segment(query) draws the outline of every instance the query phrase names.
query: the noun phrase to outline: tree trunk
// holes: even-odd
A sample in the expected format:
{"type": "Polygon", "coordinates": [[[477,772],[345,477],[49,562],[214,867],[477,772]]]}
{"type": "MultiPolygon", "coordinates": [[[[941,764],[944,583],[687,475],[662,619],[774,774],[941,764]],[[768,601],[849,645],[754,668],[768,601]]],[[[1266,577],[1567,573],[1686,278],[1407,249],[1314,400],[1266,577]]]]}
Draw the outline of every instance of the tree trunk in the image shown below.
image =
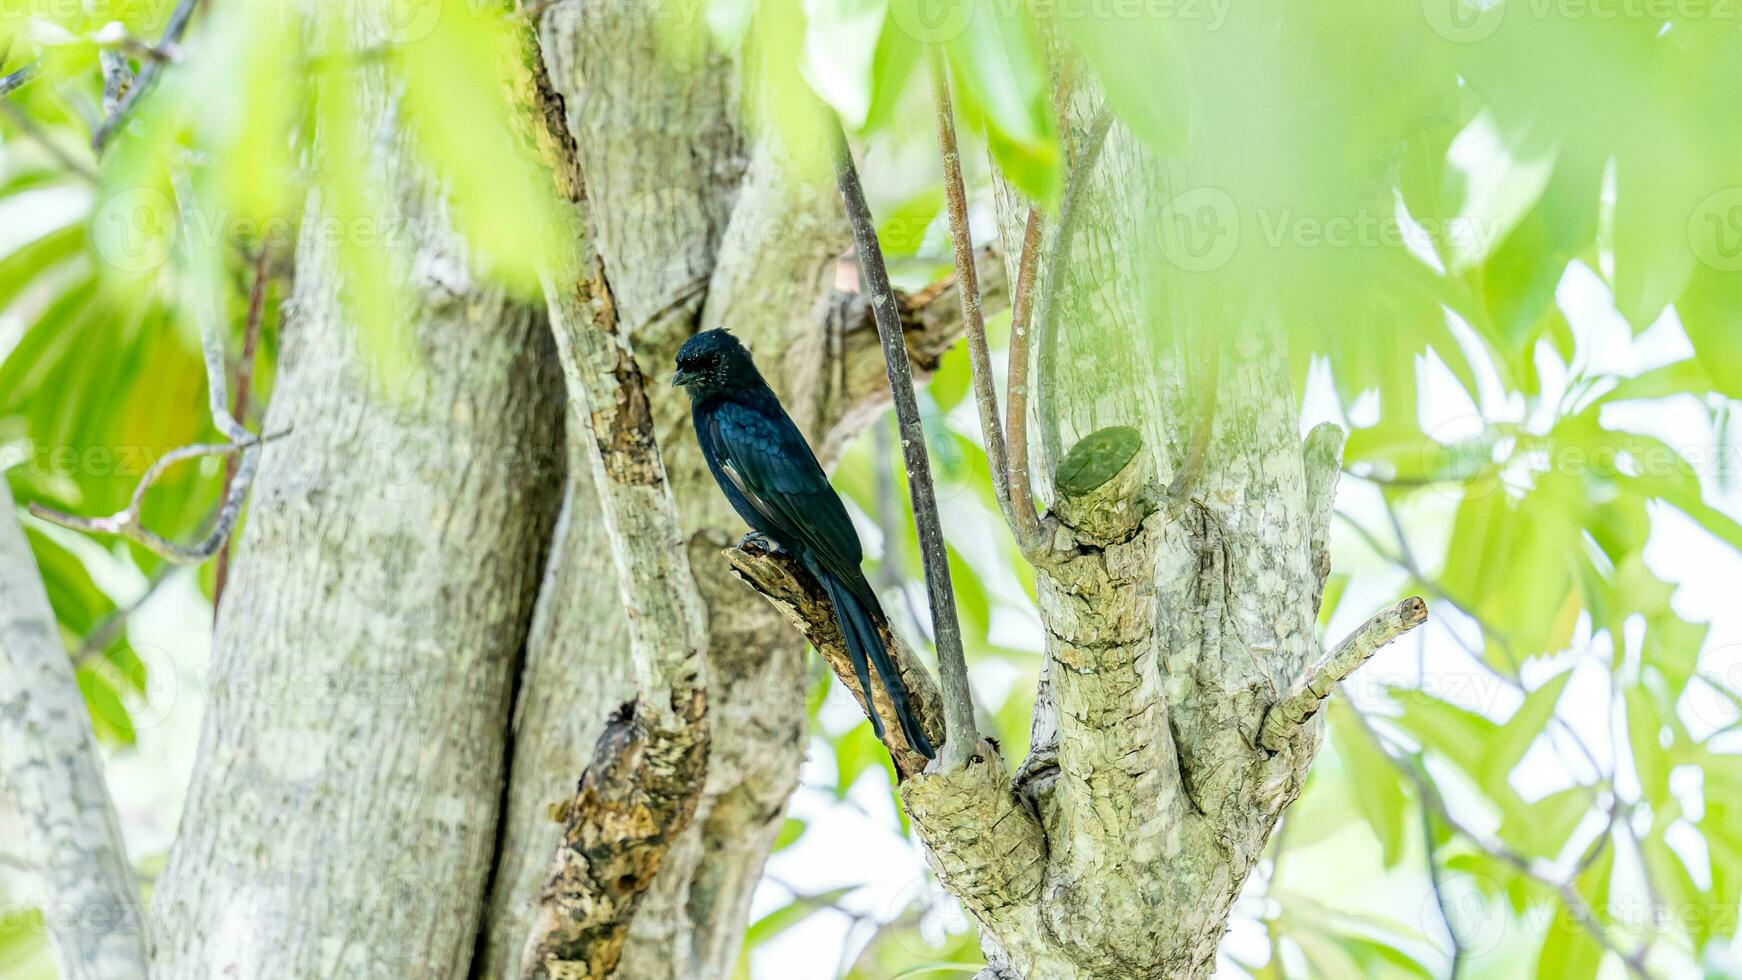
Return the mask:
{"type": "Polygon", "coordinates": [[[363,87],[380,186],[399,190],[380,240],[407,243],[419,275],[409,338],[416,361],[401,378],[383,379],[360,349],[360,327],[346,317],[335,247],[318,219],[307,222],[284,333],[284,354],[265,430],[290,434],[268,444],[217,627],[208,709],[180,833],[154,900],[155,974],[164,977],[313,977],[454,978],[467,976],[495,846],[513,684],[558,498],[560,386],[544,315],[469,277],[467,257],[427,176],[415,171],[379,79],[363,87]]]}
{"type": "Polygon", "coordinates": [[[9,485],[0,476],[0,780],[39,859],[35,872],[45,894],[38,904],[52,937],[59,972],[67,980],[130,980],[142,974],[147,960],[141,901],[92,736],[88,712],[27,539],[17,520],[9,485]]]}

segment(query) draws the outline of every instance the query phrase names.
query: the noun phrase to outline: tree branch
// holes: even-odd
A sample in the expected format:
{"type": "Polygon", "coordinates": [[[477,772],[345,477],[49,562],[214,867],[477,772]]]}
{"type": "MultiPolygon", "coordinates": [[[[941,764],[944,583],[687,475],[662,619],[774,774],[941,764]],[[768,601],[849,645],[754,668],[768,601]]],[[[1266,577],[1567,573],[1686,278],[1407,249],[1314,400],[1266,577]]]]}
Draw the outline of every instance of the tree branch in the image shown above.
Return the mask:
{"type": "Polygon", "coordinates": [[[1043,235],[1043,218],[1038,208],[1029,207],[1012,303],[1011,341],[1009,350],[1007,423],[1010,473],[1008,481],[1017,539],[1027,554],[1040,548],[1040,531],[1037,511],[1033,501],[1029,453],[1027,418],[1030,373],[1029,334],[1040,251],[1043,235]]]}
{"type": "MultiPolygon", "coordinates": [[[[1040,822],[1015,793],[993,745],[981,740],[971,763],[962,769],[925,771],[926,759],[908,747],[884,689],[877,683],[868,701],[849,659],[829,599],[814,578],[790,555],[771,553],[752,543],[724,551],[738,577],[764,596],[811,643],[868,715],[875,710],[884,721],[884,738],[902,782],[901,800],[927,846],[929,860],[950,889],[982,921],[997,921],[1003,928],[1033,932],[1039,924],[1018,917],[1034,915],[1048,852],[1040,822]]],[[[936,741],[946,735],[942,717],[945,707],[938,690],[916,656],[892,631],[883,634],[895,665],[909,688],[910,702],[926,732],[936,741]]]]}
{"type": "MultiPolygon", "coordinates": [[[[164,58],[146,58],[139,72],[93,135],[92,146],[95,153],[100,156],[110,141],[140,101],[154,86],[167,62],[164,58]]],[[[168,19],[163,35],[154,47],[158,52],[173,50],[186,30],[199,0],[180,0],[168,19]]]]}
{"type": "MultiPolygon", "coordinates": [[[[85,518],[31,503],[30,512],[41,519],[76,530],[119,535],[133,541],[165,559],[180,564],[199,564],[213,557],[227,540],[236,525],[259,463],[261,444],[275,436],[256,437],[231,415],[222,327],[214,297],[201,295],[196,298],[210,414],[214,426],[229,442],[187,445],[168,452],[149,468],[135,488],[127,508],[107,517],[85,518]],[[192,546],[183,546],[144,527],[140,519],[144,495],[172,465],[189,459],[241,453],[233,478],[229,480],[213,527],[205,537],[192,546]]],[[[193,192],[181,178],[176,187],[185,228],[199,227],[191,215],[196,205],[193,192]]]]}
{"type": "MultiPolygon", "coordinates": [[[[252,395],[253,368],[263,317],[269,247],[264,240],[259,246],[253,265],[253,277],[250,289],[242,352],[237,366],[236,387],[231,415],[245,425],[252,395]]],[[[214,571],[213,612],[215,618],[221,605],[222,595],[227,582],[231,542],[227,537],[218,554],[214,571]]],[[[227,461],[222,494],[227,498],[237,477],[239,461],[233,457],[227,461]]]]}
{"type": "Polygon", "coordinates": [[[40,63],[36,61],[31,61],[20,68],[6,75],[0,77],[0,98],[4,98],[33,80],[40,75],[40,63]]]}
{"type": "Polygon", "coordinates": [[[1093,123],[1083,148],[1071,168],[1059,206],[1058,218],[1046,266],[1046,280],[1036,306],[1036,344],[1038,348],[1035,372],[1039,390],[1037,409],[1040,417],[1043,466],[1049,475],[1062,459],[1061,437],[1057,417],[1057,368],[1060,344],[1058,326],[1055,322],[1056,301],[1066,275],[1076,223],[1081,210],[1078,203],[1098,161],[1112,123],[1111,110],[1103,106],[1093,123]]]}
{"type": "Polygon", "coordinates": [[[631,919],[678,835],[690,825],[705,788],[709,731],[706,713],[706,622],[657,441],[644,379],[624,335],[587,211],[584,183],[559,104],[541,61],[533,69],[534,137],[560,191],[575,206],[570,216],[572,251],[541,277],[575,424],[588,425],[597,451],[583,454],[597,488],[627,618],[639,697],[612,715],[565,815],[565,831],[553,857],[522,957],[522,974],[533,979],[610,977],[616,970],[631,919]]]}
{"type": "Polygon", "coordinates": [[[978,288],[972,239],[968,219],[966,194],[958,149],[948,77],[942,49],[934,45],[928,51],[936,115],[938,139],[961,309],[974,393],[995,496],[1013,533],[1017,527],[1010,494],[1009,465],[978,288]]]}
{"type": "Polygon", "coordinates": [[[837,176],[883,348],[896,414],[900,424],[903,450],[927,586],[945,703],[946,737],[940,761],[945,770],[958,770],[967,765],[978,745],[974,710],[929,462],[899,314],[871,215],[845,135],[836,121],[832,126],[837,176]]]}
{"type": "Polygon", "coordinates": [[[28,542],[15,517],[15,505],[5,478],[0,474],[0,775],[40,858],[37,867],[48,896],[43,908],[64,976],[81,980],[128,980],[146,975],[147,958],[138,891],[90,732],[88,714],[28,542]]]}
{"type": "Polygon", "coordinates": [[[1379,750],[1416,788],[1424,806],[1431,809],[1435,817],[1457,834],[1491,857],[1506,864],[1526,877],[1554,891],[1570,915],[1601,946],[1621,959],[1628,971],[1640,980],[1655,980],[1645,961],[1646,945],[1632,951],[1624,950],[1601,922],[1590,905],[1578,891],[1573,880],[1562,880],[1540,869],[1535,860],[1512,849],[1503,842],[1473,830],[1455,817],[1435,784],[1422,772],[1394,752],[1361,712],[1355,711],[1353,715],[1367,736],[1379,750]]]}
{"type": "Polygon", "coordinates": [[[1273,753],[1282,751],[1343,679],[1350,675],[1386,645],[1426,620],[1428,612],[1425,602],[1418,597],[1410,597],[1371,618],[1315,663],[1265,715],[1259,733],[1259,747],[1273,753]]]}
{"type": "MultiPolygon", "coordinates": [[[[801,632],[858,702],[869,718],[874,710],[883,722],[884,744],[888,747],[899,777],[905,779],[922,771],[928,760],[908,746],[886,691],[878,682],[868,695],[859,685],[830,601],[823,589],[795,558],[785,553],[772,553],[752,541],[723,551],[736,576],[765,597],[788,622],[801,632]]],[[[910,704],[923,729],[936,744],[946,739],[943,702],[937,686],[919,659],[893,630],[885,628],[881,633],[896,669],[908,687],[910,704]]]]}

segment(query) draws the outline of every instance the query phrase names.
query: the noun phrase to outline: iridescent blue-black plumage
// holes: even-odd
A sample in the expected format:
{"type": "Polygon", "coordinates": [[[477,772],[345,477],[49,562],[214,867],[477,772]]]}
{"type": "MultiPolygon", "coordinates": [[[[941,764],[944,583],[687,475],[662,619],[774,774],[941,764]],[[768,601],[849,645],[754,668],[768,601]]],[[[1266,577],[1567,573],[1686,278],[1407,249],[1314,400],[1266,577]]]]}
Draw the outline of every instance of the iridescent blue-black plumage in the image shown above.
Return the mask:
{"type": "MultiPolygon", "coordinates": [[[[725,330],[714,330],[696,334],[679,349],[673,384],[687,389],[692,401],[692,419],[702,454],[722,491],[745,523],[800,560],[830,595],[861,688],[870,693],[869,668],[875,668],[892,702],[910,746],[930,758],[935,752],[909,705],[907,691],[882,642],[878,627],[887,621],[874,592],[860,568],[863,550],[850,518],[805,439],[758,372],[748,351],[725,330]]],[[[884,733],[875,712],[870,718],[879,737],[884,733]]]]}

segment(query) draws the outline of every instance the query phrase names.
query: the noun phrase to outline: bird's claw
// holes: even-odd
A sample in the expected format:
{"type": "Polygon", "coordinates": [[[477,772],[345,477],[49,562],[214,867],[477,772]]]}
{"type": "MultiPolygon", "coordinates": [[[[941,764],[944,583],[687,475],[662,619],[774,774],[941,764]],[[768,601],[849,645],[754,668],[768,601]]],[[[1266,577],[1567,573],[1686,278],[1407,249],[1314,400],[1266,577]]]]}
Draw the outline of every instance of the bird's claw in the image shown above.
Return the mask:
{"type": "Polygon", "coordinates": [[[771,554],[780,554],[785,552],[781,545],[762,531],[752,531],[742,536],[738,544],[739,548],[744,550],[755,549],[771,554]]]}

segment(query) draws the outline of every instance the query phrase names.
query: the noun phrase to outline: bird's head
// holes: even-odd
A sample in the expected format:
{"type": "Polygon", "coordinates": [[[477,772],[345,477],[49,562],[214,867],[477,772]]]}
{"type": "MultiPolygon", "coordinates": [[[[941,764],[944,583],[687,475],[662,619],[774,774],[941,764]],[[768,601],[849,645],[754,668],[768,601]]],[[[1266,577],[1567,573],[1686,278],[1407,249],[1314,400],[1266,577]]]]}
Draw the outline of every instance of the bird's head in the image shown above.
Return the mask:
{"type": "Polygon", "coordinates": [[[673,387],[685,387],[693,397],[702,393],[763,386],[764,382],[749,353],[738,340],[723,328],[696,333],[683,344],[676,355],[677,370],[672,381],[673,387]]]}

